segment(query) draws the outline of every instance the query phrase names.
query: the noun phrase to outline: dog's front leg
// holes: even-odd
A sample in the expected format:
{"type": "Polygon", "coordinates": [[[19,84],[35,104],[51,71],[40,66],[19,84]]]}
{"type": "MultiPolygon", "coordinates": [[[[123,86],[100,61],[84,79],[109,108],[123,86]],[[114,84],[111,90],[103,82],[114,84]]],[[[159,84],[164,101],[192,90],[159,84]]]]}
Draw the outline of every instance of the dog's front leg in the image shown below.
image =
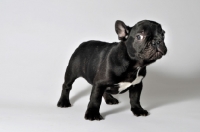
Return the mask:
{"type": "Polygon", "coordinates": [[[129,88],[129,94],[131,107],[131,111],[132,111],[134,115],[139,116],[147,116],[149,114],[148,111],[145,110],[141,107],[140,102],[140,97],[143,85],[142,86],[142,82],[134,86],[131,86],[130,90],[129,88]]]}
{"type": "Polygon", "coordinates": [[[105,90],[105,87],[104,87],[100,85],[94,85],[92,89],[92,90],[90,98],[90,102],[89,102],[87,110],[85,114],[85,119],[88,120],[102,120],[103,118],[100,114],[99,112],[102,99],[103,94],[105,90]]]}

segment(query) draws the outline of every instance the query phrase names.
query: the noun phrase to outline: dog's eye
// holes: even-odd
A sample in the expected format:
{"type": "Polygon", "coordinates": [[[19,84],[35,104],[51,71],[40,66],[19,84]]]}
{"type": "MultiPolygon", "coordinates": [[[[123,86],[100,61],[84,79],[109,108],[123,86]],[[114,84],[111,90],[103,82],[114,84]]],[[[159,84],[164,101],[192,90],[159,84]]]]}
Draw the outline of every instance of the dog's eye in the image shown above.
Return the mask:
{"type": "Polygon", "coordinates": [[[136,36],[138,40],[142,40],[143,38],[143,36],[142,35],[138,35],[136,36]]]}

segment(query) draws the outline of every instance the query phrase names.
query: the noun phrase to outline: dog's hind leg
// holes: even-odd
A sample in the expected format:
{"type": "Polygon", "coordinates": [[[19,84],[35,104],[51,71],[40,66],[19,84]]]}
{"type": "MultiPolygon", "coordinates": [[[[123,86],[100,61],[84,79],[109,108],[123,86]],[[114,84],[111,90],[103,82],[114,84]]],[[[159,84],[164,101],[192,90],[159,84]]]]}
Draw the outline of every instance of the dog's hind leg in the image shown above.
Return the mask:
{"type": "Polygon", "coordinates": [[[107,104],[111,105],[116,104],[118,104],[120,102],[110,94],[106,92],[104,92],[103,96],[106,103],[107,104]]]}
{"type": "Polygon", "coordinates": [[[70,64],[67,68],[65,75],[65,80],[63,85],[62,86],[62,91],[61,96],[57,104],[58,107],[70,107],[71,105],[69,99],[70,90],[72,89],[72,85],[75,80],[77,77],[73,71],[72,72],[72,68],[73,68],[70,64]]]}

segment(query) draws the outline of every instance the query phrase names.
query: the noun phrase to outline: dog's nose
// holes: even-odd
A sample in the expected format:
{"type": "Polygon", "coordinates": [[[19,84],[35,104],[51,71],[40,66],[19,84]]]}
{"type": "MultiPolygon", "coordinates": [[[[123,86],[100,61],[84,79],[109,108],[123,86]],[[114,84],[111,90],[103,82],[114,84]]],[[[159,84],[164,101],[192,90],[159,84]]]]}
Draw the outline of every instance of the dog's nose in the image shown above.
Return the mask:
{"type": "Polygon", "coordinates": [[[153,40],[152,43],[153,46],[158,47],[159,47],[159,46],[161,43],[161,41],[159,40],[153,40]]]}
{"type": "Polygon", "coordinates": [[[158,45],[162,42],[158,40],[156,44],[158,45]]]}

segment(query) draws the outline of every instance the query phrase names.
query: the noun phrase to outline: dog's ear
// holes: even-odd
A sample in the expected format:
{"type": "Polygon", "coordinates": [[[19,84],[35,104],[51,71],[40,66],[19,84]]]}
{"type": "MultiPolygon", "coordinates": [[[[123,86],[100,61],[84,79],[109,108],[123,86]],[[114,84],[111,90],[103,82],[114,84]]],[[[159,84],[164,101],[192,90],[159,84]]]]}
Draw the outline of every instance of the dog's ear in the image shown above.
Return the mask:
{"type": "Polygon", "coordinates": [[[126,26],[124,22],[119,20],[118,19],[115,23],[115,30],[118,35],[118,39],[121,40],[126,40],[128,36],[130,28],[131,27],[126,26]]]}

